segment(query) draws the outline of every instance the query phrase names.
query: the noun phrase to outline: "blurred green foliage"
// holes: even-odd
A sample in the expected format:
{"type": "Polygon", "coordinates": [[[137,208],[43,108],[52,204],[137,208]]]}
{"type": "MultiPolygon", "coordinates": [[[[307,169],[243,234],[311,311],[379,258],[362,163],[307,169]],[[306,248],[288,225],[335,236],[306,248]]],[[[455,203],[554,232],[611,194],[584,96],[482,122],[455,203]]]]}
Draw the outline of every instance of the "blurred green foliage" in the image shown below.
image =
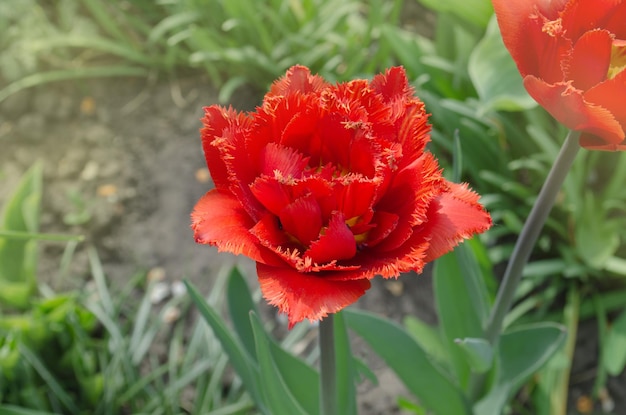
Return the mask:
{"type": "MultiPolygon", "coordinates": [[[[77,236],[39,233],[39,214],[43,188],[41,163],[36,163],[23,177],[5,201],[0,223],[0,408],[1,414],[95,414],[148,413],[179,414],[183,410],[192,413],[206,413],[217,409],[224,415],[245,412],[253,405],[236,382],[225,394],[226,359],[214,336],[202,322],[190,327],[184,316],[189,309],[189,297],[173,294],[174,288],[166,288],[172,293],[166,303],[155,302],[151,294],[160,281],[146,282],[146,273],[138,273],[120,293],[111,294],[99,259],[93,247],[88,249],[94,288],[68,293],[55,293],[46,285],[38,281],[37,256],[38,245],[42,240],[68,244],[63,258],[71,258],[77,243],[83,239],[77,236]],[[156,354],[154,348],[164,337],[168,345],[156,354]],[[192,392],[195,400],[187,398],[192,392]]],[[[220,285],[224,284],[226,275],[218,276],[214,293],[206,300],[214,306],[220,306],[220,285]]]]}

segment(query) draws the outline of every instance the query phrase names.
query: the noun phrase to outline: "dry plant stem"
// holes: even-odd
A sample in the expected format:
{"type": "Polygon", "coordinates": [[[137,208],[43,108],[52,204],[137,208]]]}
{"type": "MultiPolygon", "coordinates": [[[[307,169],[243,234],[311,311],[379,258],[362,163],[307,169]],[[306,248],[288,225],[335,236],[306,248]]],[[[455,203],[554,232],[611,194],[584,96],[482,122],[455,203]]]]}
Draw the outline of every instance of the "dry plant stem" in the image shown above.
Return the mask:
{"type": "Polygon", "coordinates": [[[521,279],[523,269],[528,261],[529,257],[569,170],[572,165],[580,147],[578,141],[581,132],[570,131],[552,167],[518,238],[513,252],[507,267],[493,308],[486,328],[485,337],[493,346],[497,341],[501,332],[504,318],[512,306],[514,295],[521,279]]]}
{"type": "Polygon", "coordinates": [[[320,355],[321,364],[320,365],[320,405],[321,415],[338,415],[337,389],[336,386],[336,359],[334,335],[334,315],[330,314],[319,322],[319,333],[320,355]]]}

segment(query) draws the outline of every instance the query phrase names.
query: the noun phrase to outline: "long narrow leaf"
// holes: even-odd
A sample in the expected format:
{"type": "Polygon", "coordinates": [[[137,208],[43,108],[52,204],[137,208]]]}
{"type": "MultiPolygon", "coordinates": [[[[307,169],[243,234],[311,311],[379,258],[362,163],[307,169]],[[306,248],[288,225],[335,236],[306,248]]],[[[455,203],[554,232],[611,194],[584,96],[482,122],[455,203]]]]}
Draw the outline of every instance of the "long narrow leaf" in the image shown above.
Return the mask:
{"type": "Polygon", "coordinates": [[[471,413],[468,402],[459,388],[433,364],[430,358],[414,339],[402,328],[395,323],[366,312],[354,310],[344,310],[343,314],[349,327],[358,333],[387,364],[398,376],[407,387],[419,400],[426,407],[438,415],[447,415],[452,414],[459,415],[471,413]]]}
{"type": "Polygon", "coordinates": [[[72,399],[53,375],[45,366],[43,362],[27,347],[23,344],[20,344],[20,352],[26,360],[37,372],[45,382],[47,386],[53,394],[54,397],[72,414],[78,415],[80,412],[79,408],[75,405],[72,399]]]}
{"type": "Polygon", "coordinates": [[[254,337],[260,372],[259,383],[259,387],[263,393],[269,414],[279,414],[302,415],[307,414],[294,397],[287,386],[276,365],[270,351],[269,340],[260,321],[254,312],[250,312],[250,319],[254,337]]]}
{"type": "Polygon", "coordinates": [[[338,405],[341,414],[350,415],[357,415],[355,379],[356,371],[354,360],[351,349],[345,321],[342,312],[336,314],[333,320],[334,326],[335,351],[336,359],[336,370],[338,405]]]}
{"type": "Polygon", "coordinates": [[[227,293],[229,314],[231,318],[236,332],[246,350],[253,359],[257,361],[255,343],[253,330],[250,324],[250,311],[257,311],[246,281],[237,268],[233,267],[228,278],[227,289],[227,293]]]}
{"type": "Polygon", "coordinates": [[[469,273],[462,268],[457,252],[453,251],[437,260],[433,271],[434,287],[437,309],[440,322],[452,361],[459,381],[462,387],[466,387],[470,373],[470,367],[463,352],[454,343],[456,339],[473,338],[483,338],[483,331],[481,321],[481,316],[484,311],[485,304],[476,304],[475,301],[485,301],[482,294],[471,294],[474,288],[474,284],[480,284],[477,276],[472,278],[473,272],[469,273]],[[475,283],[469,283],[472,279],[475,283]]]}
{"type": "Polygon", "coordinates": [[[143,68],[130,66],[107,66],[101,67],[76,68],[37,73],[20,79],[8,85],[4,88],[0,90],[0,103],[9,96],[24,89],[52,82],[68,80],[103,77],[115,77],[119,76],[126,77],[130,77],[135,76],[144,77],[148,75],[149,71],[143,68]]]}

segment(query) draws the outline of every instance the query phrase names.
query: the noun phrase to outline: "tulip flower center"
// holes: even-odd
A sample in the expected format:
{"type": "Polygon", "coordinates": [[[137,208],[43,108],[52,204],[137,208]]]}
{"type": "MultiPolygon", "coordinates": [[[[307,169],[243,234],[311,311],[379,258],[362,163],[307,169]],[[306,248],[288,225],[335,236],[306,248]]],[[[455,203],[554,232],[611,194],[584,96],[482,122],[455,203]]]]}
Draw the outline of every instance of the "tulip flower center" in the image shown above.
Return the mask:
{"type": "Polygon", "coordinates": [[[561,35],[562,35],[563,31],[562,22],[561,18],[558,18],[558,19],[550,21],[545,21],[543,25],[542,30],[545,34],[546,33],[552,37],[557,37],[561,35]]]}
{"type": "Polygon", "coordinates": [[[607,77],[608,79],[612,79],[625,69],[626,69],[626,40],[614,40],[612,47],[611,59],[607,77]]]}

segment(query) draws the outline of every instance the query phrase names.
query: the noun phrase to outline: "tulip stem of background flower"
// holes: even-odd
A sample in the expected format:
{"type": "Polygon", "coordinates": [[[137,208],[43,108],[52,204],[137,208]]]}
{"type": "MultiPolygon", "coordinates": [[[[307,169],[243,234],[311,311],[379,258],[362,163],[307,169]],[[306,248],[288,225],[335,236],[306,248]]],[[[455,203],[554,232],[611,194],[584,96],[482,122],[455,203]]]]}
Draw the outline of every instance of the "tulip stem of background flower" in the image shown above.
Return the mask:
{"type": "Polygon", "coordinates": [[[574,160],[580,147],[579,142],[580,132],[570,131],[551,169],[519,236],[508,264],[493,308],[486,328],[485,337],[493,346],[496,342],[502,329],[503,320],[510,309],[525,266],[552,207],[555,202],[557,195],[574,160]]]}
{"type": "Polygon", "coordinates": [[[320,365],[320,403],[321,415],[339,415],[337,412],[338,408],[336,380],[336,359],[334,335],[334,315],[330,314],[319,322],[320,365]]]}

